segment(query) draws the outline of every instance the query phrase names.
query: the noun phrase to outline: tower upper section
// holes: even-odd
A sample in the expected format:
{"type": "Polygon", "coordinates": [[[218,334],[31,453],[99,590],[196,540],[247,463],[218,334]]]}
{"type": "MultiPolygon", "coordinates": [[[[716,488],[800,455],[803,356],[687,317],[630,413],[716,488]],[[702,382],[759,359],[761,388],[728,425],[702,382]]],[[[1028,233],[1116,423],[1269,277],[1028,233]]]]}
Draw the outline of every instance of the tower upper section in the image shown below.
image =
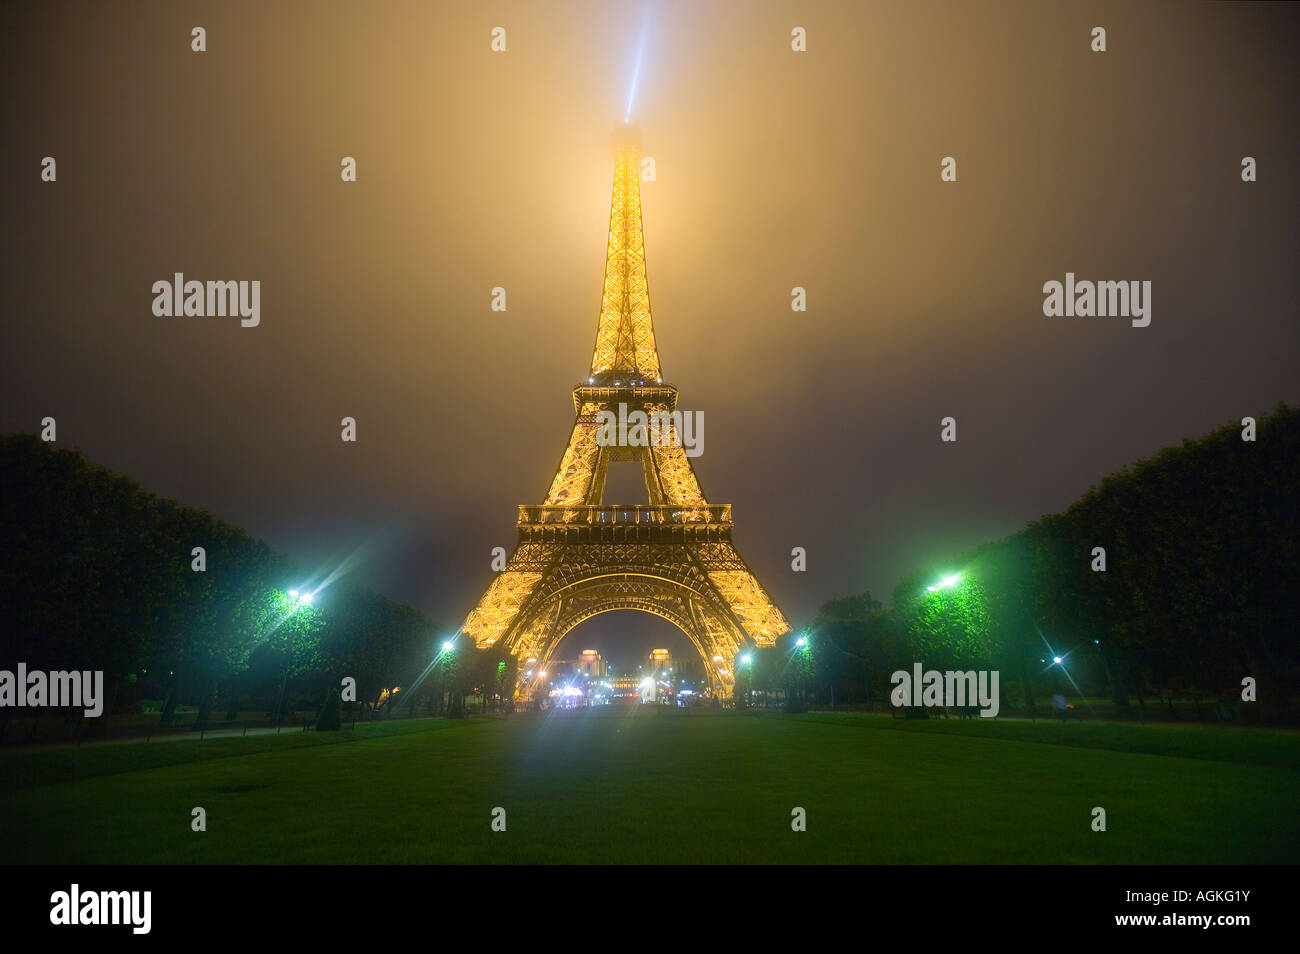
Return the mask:
{"type": "Polygon", "coordinates": [[[591,370],[592,383],[601,385],[658,384],[662,376],[653,327],[647,280],[639,187],[639,148],[626,140],[616,147],[616,154],[603,297],[591,370]]]}

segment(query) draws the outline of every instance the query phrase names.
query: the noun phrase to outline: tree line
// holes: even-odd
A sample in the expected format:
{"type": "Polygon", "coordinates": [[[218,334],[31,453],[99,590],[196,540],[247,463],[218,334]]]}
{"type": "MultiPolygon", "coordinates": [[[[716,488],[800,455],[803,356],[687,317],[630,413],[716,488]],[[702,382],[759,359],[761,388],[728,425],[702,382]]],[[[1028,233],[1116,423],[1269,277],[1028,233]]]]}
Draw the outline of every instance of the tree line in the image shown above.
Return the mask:
{"type": "Polygon", "coordinates": [[[803,629],[781,638],[776,651],[755,653],[749,669],[737,668],[748,689],[781,689],[797,704],[843,702],[887,706],[891,674],[921,661],[927,669],[1000,669],[1002,690],[1016,708],[1042,713],[1044,695],[1058,691],[1103,696],[1120,715],[1188,699],[1204,719],[1216,714],[1283,722],[1294,718],[1300,650],[1300,411],[1282,404],[1253,427],[1234,424],[1160,452],[1103,479],[1064,512],[1043,517],[1013,535],[917,570],[898,583],[887,607],[867,593],[829,601],[803,629]],[[1245,679],[1253,683],[1254,703],[1244,705],[1245,679]]]}
{"type": "Polygon", "coordinates": [[[302,571],[263,542],[205,512],[147,492],[132,481],[29,435],[0,436],[0,463],[8,485],[0,526],[5,542],[0,567],[0,630],[3,634],[4,669],[24,661],[30,670],[103,670],[110,712],[143,695],[158,693],[166,721],[179,703],[199,706],[198,721],[245,708],[274,710],[286,694],[336,700],[343,676],[355,678],[357,704],[371,706],[422,671],[433,654],[439,628],[421,612],[345,580],[333,582],[313,599],[302,571]]]}
{"type": "MultiPolygon", "coordinates": [[[[1244,441],[1242,426],[1227,426],[1108,476],[1062,513],[1042,517],[1016,534],[914,571],[896,585],[888,607],[867,592],[830,600],[804,628],[781,637],[775,649],[744,653],[735,668],[740,698],[753,701],[777,692],[787,706],[814,704],[888,706],[892,673],[922,663],[926,669],[997,669],[1002,675],[1003,711],[1041,712],[1044,695],[1061,691],[1105,697],[1121,715],[1177,698],[1268,722],[1292,719],[1300,669],[1300,410],[1281,405],[1244,441]],[[1254,680],[1255,704],[1241,706],[1245,679],[1254,680]]],[[[478,652],[462,638],[451,652],[440,651],[450,633],[419,611],[345,580],[336,581],[307,603],[310,581],[287,558],[237,527],[143,490],[133,482],[29,435],[0,436],[0,460],[9,490],[0,518],[0,628],[3,668],[103,670],[110,710],[156,692],[166,720],[178,704],[198,705],[200,721],[249,708],[276,708],[284,696],[337,702],[343,676],[355,678],[357,705],[371,707],[391,699],[390,690],[419,682],[421,698],[436,711],[459,715],[471,691],[508,706],[516,680],[515,659],[499,649],[478,652]],[[203,547],[203,569],[197,569],[194,547],[203,547]]]]}

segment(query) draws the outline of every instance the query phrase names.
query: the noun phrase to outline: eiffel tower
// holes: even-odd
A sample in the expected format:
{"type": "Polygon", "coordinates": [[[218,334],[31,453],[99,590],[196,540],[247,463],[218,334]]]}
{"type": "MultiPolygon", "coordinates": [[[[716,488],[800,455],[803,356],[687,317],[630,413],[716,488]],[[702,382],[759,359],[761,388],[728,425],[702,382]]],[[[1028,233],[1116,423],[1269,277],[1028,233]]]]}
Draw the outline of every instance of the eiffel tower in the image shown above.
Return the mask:
{"type": "Polygon", "coordinates": [[[574,427],[543,505],[518,507],[516,548],[462,627],[481,649],[501,643],[519,660],[521,673],[536,672],[531,681],[521,676],[520,694],[527,698],[538,685],[547,660],[565,634],[585,620],[603,612],[628,608],[655,614],[678,626],[700,652],[715,692],[724,697],[732,693],[736,652],[746,645],[769,646],[790,627],[733,545],[731,505],[708,504],[673,424],[666,425],[658,446],[614,446],[600,439],[601,411],[673,412],[678,389],[663,382],[650,309],[640,205],[638,148],[624,143],[616,152],[603,298],[589,377],[573,389],[574,427]],[[649,503],[640,505],[607,505],[602,501],[608,464],[621,459],[641,462],[649,503]]]}

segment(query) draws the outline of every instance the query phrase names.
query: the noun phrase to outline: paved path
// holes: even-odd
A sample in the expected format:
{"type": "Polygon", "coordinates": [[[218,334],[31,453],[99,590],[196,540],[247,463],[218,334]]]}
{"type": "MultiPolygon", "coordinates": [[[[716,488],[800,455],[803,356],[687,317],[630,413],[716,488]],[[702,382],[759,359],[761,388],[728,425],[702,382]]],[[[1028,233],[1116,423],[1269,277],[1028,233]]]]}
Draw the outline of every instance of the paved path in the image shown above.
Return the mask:
{"type": "MultiPolygon", "coordinates": [[[[172,741],[248,737],[265,735],[302,733],[306,729],[301,725],[279,727],[258,727],[209,730],[204,731],[160,730],[155,735],[134,734],[104,739],[78,740],[0,746],[0,755],[11,752],[27,752],[39,750],[147,743],[159,743],[172,741]]],[[[350,727],[369,724],[369,722],[351,723],[350,727]]]]}

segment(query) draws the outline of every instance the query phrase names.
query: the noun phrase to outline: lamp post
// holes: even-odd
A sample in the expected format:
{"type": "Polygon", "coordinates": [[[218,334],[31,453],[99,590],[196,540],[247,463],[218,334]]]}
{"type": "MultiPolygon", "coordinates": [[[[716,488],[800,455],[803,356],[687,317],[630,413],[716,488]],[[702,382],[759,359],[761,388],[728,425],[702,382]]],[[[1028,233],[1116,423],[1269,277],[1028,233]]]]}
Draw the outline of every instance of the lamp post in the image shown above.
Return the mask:
{"type": "Polygon", "coordinates": [[[811,642],[807,632],[801,632],[795,640],[789,654],[783,676],[785,700],[784,712],[806,712],[806,669],[811,659],[811,642]],[[793,676],[790,674],[793,665],[793,676]]]}
{"type": "MultiPolygon", "coordinates": [[[[296,625],[292,625],[289,632],[288,656],[286,661],[279,700],[276,709],[275,723],[278,735],[280,729],[287,690],[287,683],[293,658],[293,648],[296,625]]],[[[313,600],[313,593],[301,593],[295,589],[289,591],[288,595],[294,604],[290,612],[291,616],[303,607],[311,604],[313,600]]]]}
{"type": "MultiPolygon", "coordinates": [[[[445,657],[454,652],[455,644],[453,639],[446,639],[441,644],[440,651],[437,656],[438,667],[438,685],[439,691],[435,714],[442,714],[444,707],[444,697],[446,693],[446,678],[444,664],[445,657]]],[[[450,704],[445,707],[450,711],[450,704]]]]}
{"type": "Polygon", "coordinates": [[[752,655],[747,652],[737,657],[737,686],[740,687],[740,678],[743,671],[745,681],[743,691],[739,693],[744,708],[748,708],[751,704],[752,688],[752,655]]]}

